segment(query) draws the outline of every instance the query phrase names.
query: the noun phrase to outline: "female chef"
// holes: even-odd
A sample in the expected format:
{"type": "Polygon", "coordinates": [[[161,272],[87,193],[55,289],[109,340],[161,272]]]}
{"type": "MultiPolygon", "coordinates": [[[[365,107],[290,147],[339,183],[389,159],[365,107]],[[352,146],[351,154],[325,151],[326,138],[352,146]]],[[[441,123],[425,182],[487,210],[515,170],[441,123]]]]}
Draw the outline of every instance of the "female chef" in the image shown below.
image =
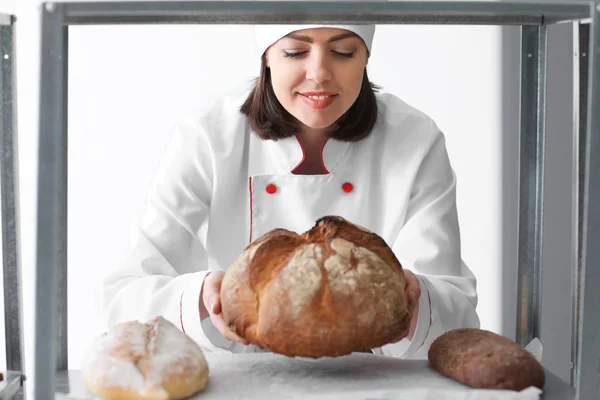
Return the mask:
{"type": "Polygon", "coordinates": [[[131,250],[125,262],[106,279],[104,289],[107,326],[130,319],[148,320],[160,314],[181,328],[208,352],[255,352],[260,350],[235,335],[224,323],[220,313],[219,288],[225,270],[249,243],[276,227],[304,233],[323,215],[339,215],[382,236],[406,270],[407,294],[415,311],[409,337],[373,350],[373,353],[408,358],[425,358],[431,342],[444,331],[460,327],[479,327],[475,278],[461,259],[455,192],[457,183],[447,155],[444,136],[430,118],[393,95],[376,93],[367,76],[366,68],[376,27],[370,26],[266,25],[255,28],[262,67],[255,87],[218,98],[177,128],[152,185],[144,218],[133,238],[131,250]]]}

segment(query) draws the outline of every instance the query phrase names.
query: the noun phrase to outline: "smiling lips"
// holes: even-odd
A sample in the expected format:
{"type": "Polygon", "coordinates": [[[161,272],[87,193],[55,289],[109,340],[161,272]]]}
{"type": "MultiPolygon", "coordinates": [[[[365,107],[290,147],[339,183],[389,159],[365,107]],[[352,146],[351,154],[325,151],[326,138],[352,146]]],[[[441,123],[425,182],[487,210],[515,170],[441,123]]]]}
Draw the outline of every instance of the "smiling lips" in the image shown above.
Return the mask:
{"type": "Polygon", "coordinates": [[[314,109],[324,109],[330,105],[334,102],[338,95],[334,93],[328,92],[306,92],[304,93],[299,93],[303,101],[310,107],[314,109]]]}

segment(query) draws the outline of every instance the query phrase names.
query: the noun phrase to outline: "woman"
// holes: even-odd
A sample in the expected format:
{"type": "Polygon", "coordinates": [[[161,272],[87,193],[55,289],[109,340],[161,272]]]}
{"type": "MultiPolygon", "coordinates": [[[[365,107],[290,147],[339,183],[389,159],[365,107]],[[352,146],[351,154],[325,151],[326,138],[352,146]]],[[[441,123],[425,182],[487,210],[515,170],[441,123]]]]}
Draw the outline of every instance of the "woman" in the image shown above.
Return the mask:
{"type": "Polygon", "coordinates": [[[374,353],[409,358],[425,358],[431,342],[444,331],[459,327],[477,327],[475,278],[461,260],[455,193],[456,182],[446,151],[444,137],[431,119],[391,94],[375,94],[366,73],[375,27],[371,26],[270,25],[257,27],[257,42],[263,66],[255,87],[248,93],[224,96],[210,104],[200,115],[178,126],[152,187],[143,223],[136,233],[128,260],[104,282],[107,325],[133,319],[147,320],[160,314],[179,326],[207,351],[234,353],[260,351],[233,333],[224,323],[220,313],[219,288],[225,270],[250,242],[276,227],[302,232],[310,228],[323,215],[338,215],[380,234],[393,250],[406,271],[407,295],[415,311],[408,338],[373,350],[374,353]]]}

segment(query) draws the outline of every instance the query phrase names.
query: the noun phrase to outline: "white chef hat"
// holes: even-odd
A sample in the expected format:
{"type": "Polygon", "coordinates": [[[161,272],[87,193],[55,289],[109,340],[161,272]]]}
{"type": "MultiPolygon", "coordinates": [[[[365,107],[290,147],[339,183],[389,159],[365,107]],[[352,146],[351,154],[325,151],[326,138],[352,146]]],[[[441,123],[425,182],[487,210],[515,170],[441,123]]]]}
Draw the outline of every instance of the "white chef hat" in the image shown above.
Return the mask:
{"type": "Polygon", "coordinates": [[[299,25],[287,24],[281,25],[255,25],[255,37],[259,56],[260,58],[269,47],[283,37],[295,31],[305,29],[320,28],[324,27],[333,28],[344,29],[352,32],[359,36],[364,42],[370,55],[375,29],[375,25],[317,25],[303,24],[299,25]]]}

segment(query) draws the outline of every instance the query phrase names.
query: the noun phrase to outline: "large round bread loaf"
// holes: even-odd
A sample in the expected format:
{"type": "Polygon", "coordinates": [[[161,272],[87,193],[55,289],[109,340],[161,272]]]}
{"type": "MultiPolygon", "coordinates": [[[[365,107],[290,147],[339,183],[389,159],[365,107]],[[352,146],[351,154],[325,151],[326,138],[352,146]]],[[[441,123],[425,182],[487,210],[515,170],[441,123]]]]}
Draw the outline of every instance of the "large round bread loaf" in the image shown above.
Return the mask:
{"type": "Polygon", "coordinates": [[[441,335],[432,343],[428,352],[428,358],[431,366],[442,374],[471,387],[483,389],[500,389],[520,391],[532,386],[542,389],[545,383],[545,375],[543,367],[531,353],[517,343],[508,338],[486,330],[470,328],[452,330],[441,335]]]}
{"type": "Polygon", "coordinates": [[[199,346],[188,336],[162,317],[158,317],[145,324],[135,321],[118,324],[94,341],[88,350],[82,365],[82,378],[87,389],[94,395],[103,399],[114,400],[165,400],[184,399],[204,389],[207,383],[209,371],[207,363],[199,346]]]}
{"type": "Polygon", "coordinates": [[[405,291],[405,280],[402,268],[394,254],[381,237],[340,217],[328,216],[318,220],[313,228],[302,234],[280,229],[269,232],[249,245],[226,272],[221,288],[221,302],[225,322],[240,336],[259,347],[284,355],[318,358],[344,355],[357,351],[364,351],[400,340],[408,334],[411,316],[405,291]]]}

